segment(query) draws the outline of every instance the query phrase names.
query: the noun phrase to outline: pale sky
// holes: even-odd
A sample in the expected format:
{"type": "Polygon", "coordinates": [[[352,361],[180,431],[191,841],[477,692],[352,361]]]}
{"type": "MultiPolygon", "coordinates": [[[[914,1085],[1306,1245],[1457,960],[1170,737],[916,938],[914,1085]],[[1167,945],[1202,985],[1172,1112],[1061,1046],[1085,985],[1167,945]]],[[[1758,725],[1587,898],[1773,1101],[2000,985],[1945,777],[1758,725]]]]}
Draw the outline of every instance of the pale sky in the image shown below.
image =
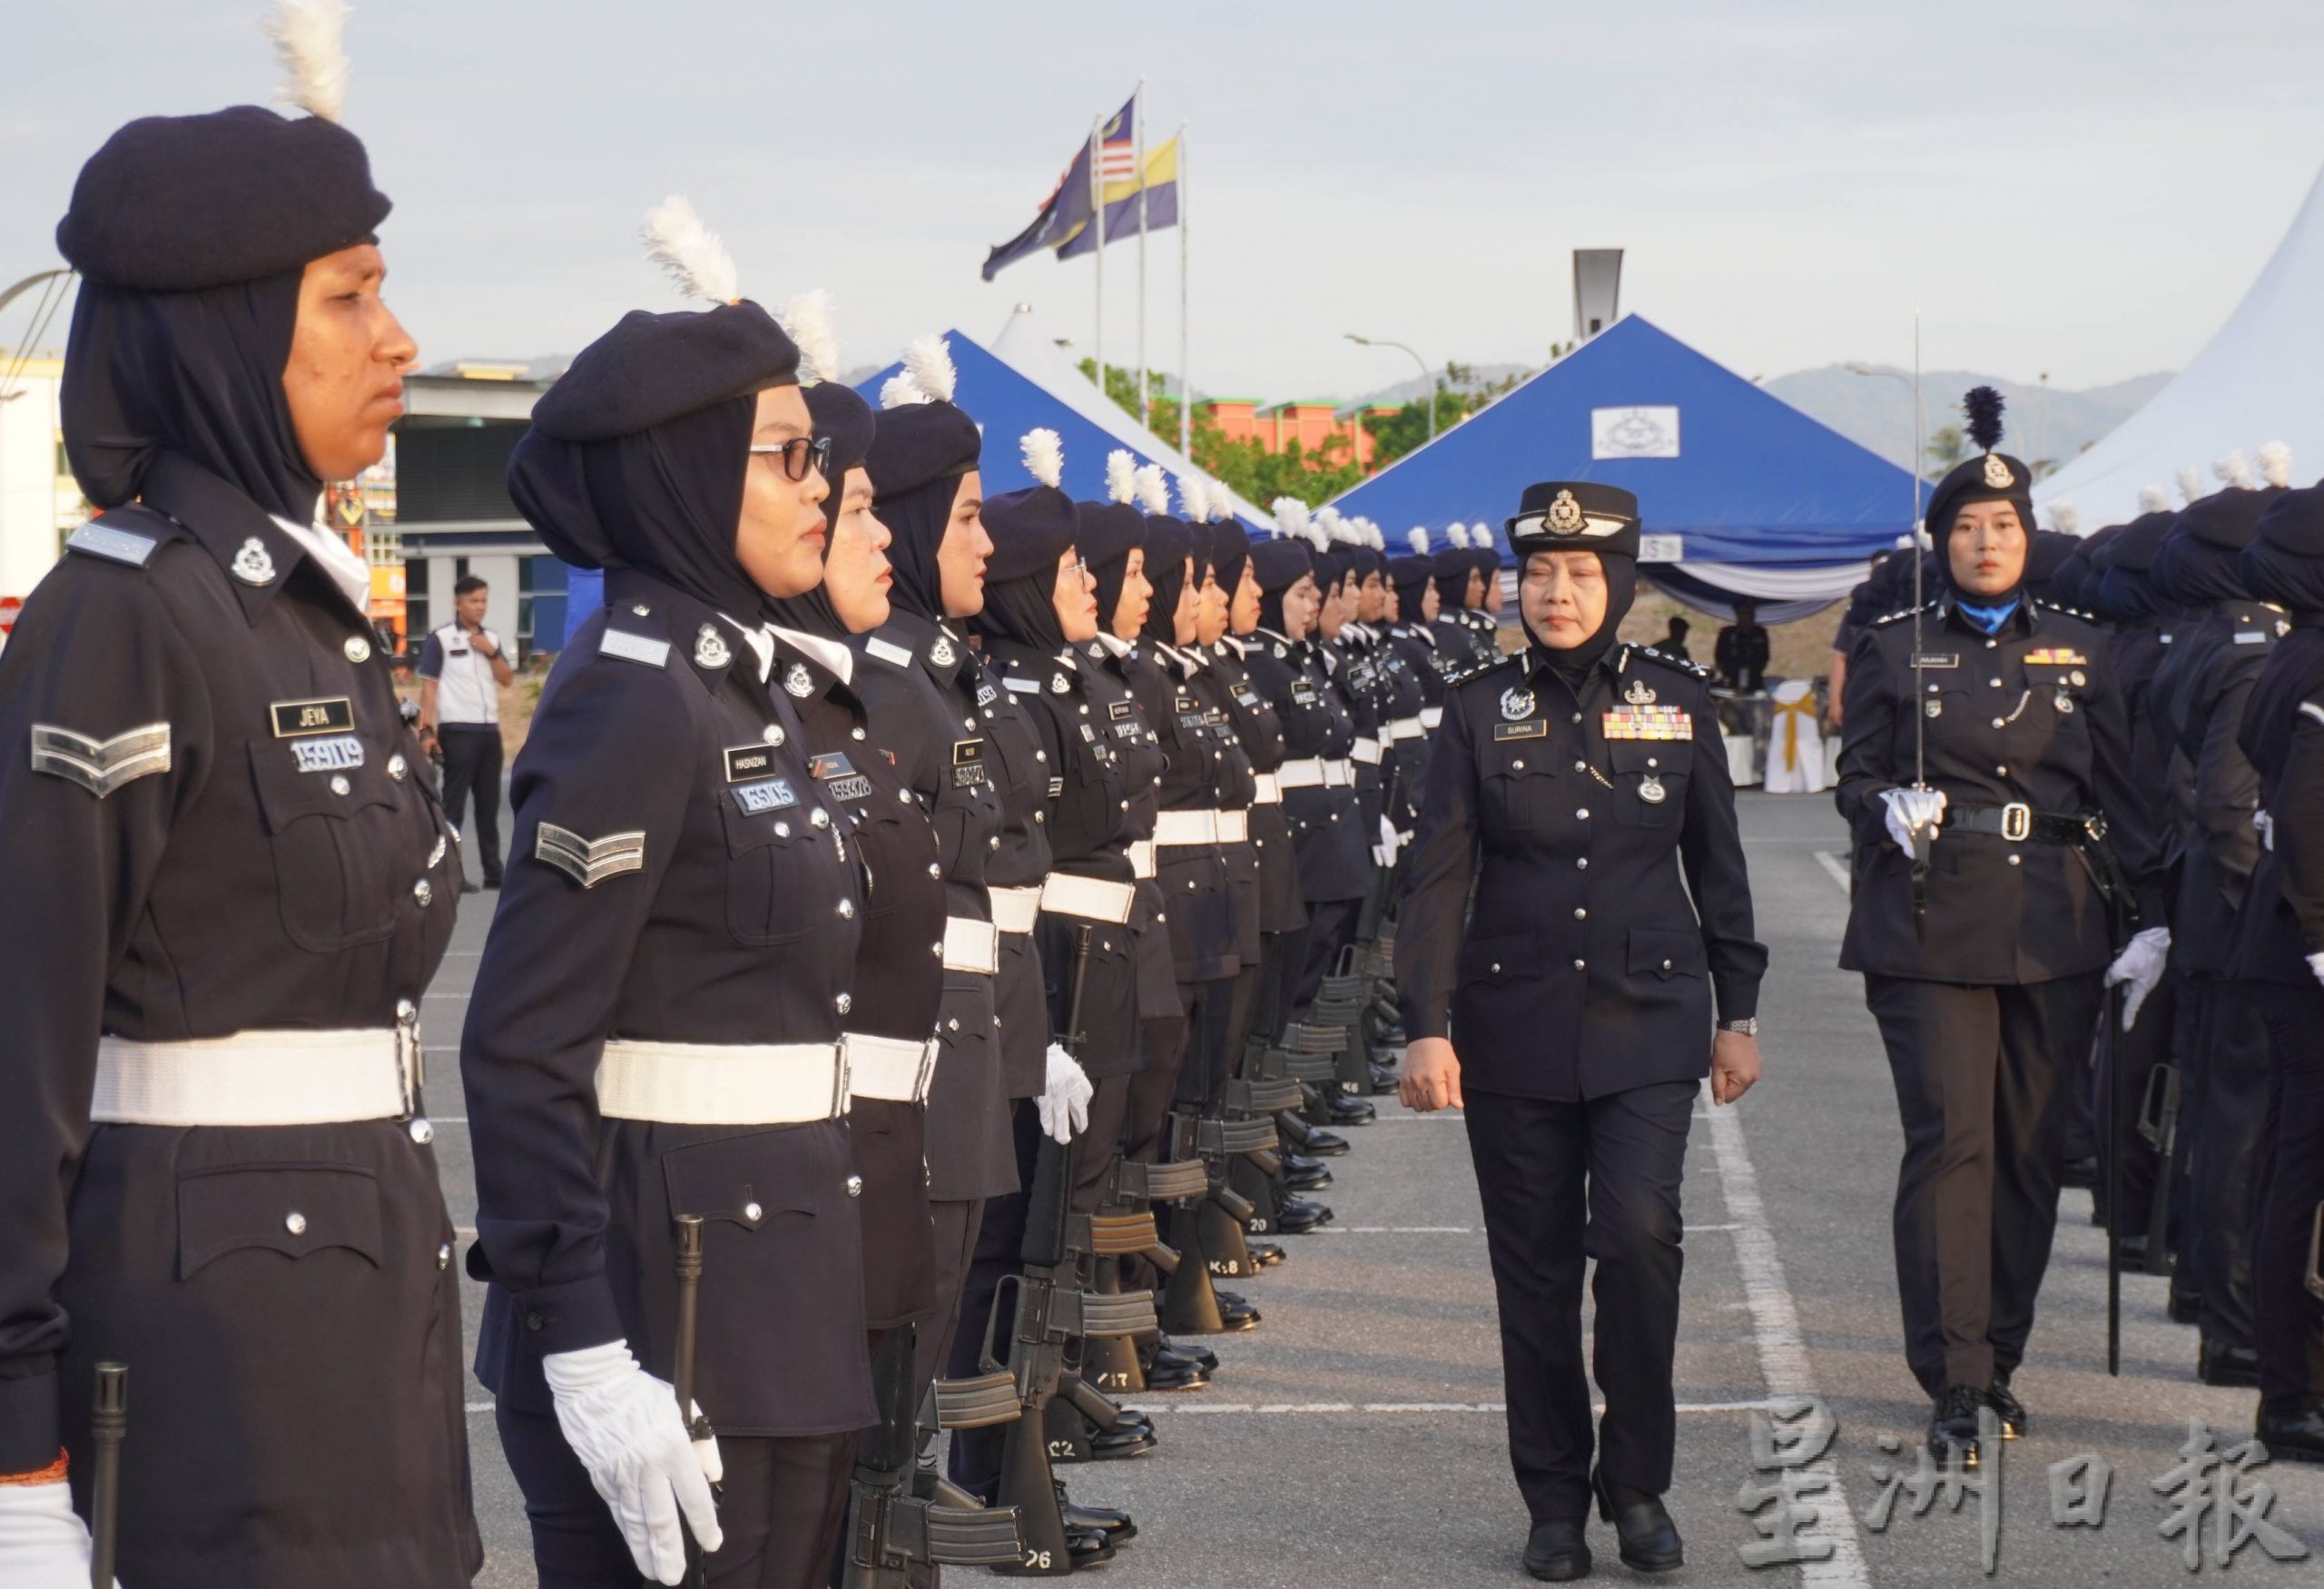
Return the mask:
{"type": "MultiPolygon", "coordinates": [[[[2324,162],[2324,6],[2314,0],[2026,0],[1994,6],[1871,0],[1655,0],[1310,6],[1235,4],[699,4],[673,0],[364,0],[352,21],[349,112],[397,209],[383,229],[392,300],[429,360],[571,351],[630,308],[676,305],[635,244],[638,216],[668,192],[687,193],[737,257],[745,292],[774,304],[812,285],[835,293],[847,364],[882,362],[911,334],[952,325],[988,340],[1020,300],[1085,354],[1091,340],[1092,265],[1034,258],[981,283],[984,252],[1026,224],[1089,125],[1145,76],[1152,126],[1188,123],[1195,384],[1207,391],[1265,397],[1363,392],[1413,373],[1402,355],[1343,341],[1347,330],[1411,342],[1432,360],[1535,362],[1571,330],[1571,250],[1626,247],[1623,303],[1748,376],[1851,359],[1909,364],[1911,311],[1923,311],[1926,364],[2086,387],[2188,361],[2261,267],[2324,162]]],[[[80,162],[129,116],[269,99],[276,78],[255,0],[83,0],[15,9],[0,35],[13,68],[0,107],[0,284],[55,262],[52,232],[80,162]]],[[[1176,364],[1178,238],[1150,242],[1149,353],[1176,364]]],[[[1134,360],[1136,243],[1107,251],[1107,355],[1134,360]]],[[[23,304],[0,320],[0,345],[23,334],[23,304]]]]}

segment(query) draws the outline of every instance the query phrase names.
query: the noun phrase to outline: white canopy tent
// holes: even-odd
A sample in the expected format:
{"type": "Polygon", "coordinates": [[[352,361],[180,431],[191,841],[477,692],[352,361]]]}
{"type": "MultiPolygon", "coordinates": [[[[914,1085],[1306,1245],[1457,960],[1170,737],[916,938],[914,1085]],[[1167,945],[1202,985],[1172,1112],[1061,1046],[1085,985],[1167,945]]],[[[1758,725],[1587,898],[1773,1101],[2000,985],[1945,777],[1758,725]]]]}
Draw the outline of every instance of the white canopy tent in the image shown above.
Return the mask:
{"type": "Polygon", "coordinates": [[[2212,462],[2239,449],[2253,460],[2262,444],[2279,439],[2292,448],[2296,482],[2324,474],[2324,175],[2320,173],[2280,245],[2232,314],[2206,348],[2171,382],[2119,428],[2041,484],[2036,494],[2041,506],[2072,502],[2084,531],[2135,517],[2141,487],[2170,488],[2179,469],[2199,467],[2210,490],[2212,462]]]}

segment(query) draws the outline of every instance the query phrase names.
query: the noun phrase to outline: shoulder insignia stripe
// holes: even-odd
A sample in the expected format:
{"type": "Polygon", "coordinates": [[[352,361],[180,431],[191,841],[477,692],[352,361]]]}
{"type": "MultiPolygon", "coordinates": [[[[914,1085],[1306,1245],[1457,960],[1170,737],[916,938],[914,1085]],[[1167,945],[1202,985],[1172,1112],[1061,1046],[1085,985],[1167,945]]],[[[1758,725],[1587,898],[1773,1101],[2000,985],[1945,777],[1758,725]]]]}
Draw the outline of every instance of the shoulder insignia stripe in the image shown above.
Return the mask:
{"type": "Polygon", "coordinates": [[[100,801],[123,785],[141,777],[168,771],[172,765],[171,727],[166,722],[143,725],[103,741],[54,725],[34,724],[31,730],[31,770],[60,777],[78,785],[100,801]]]}
{"type": "Polygon", "coordinates": [[[911,649],[873,635],[865,641],[864,647],[868,654],[891,666],[901,667],[913,662],[914,654],[911,649]]]}
{"type": "Polygon", "coordinates": [[[1039,693],[1041,687],[1039,682],[1036,680],[1011,677],[1003,680],[1004,687],[1013,693],[1039,693]]]}
{"type": "Polygon", "coordinates": [[[536,858],[570,876],[586,889],[615,875],[645,869],[645,834],[642,830],[618,833],[591,842],[571,831],[544,821],[537,829],[536,858]]]}
{"type": "Polygon", "coordinates": [[[141,568],[146,565],[159,542],[153,538],[91,520],[75,528],[65,543],[68,550],[141,568]]]}
{"type": "Polygon", "coordinates": [[[2299,711],[2319,724],[2324,724],[2324,706],[2313,701],[2301,703],[2299,711]]]}
{"type": "Polygon", "coordinates": [[[665,667],[670,648],[669,641],[635,635],[607,627],[603,632],[600,643],[600,654],[657,667],[665,667]]]}

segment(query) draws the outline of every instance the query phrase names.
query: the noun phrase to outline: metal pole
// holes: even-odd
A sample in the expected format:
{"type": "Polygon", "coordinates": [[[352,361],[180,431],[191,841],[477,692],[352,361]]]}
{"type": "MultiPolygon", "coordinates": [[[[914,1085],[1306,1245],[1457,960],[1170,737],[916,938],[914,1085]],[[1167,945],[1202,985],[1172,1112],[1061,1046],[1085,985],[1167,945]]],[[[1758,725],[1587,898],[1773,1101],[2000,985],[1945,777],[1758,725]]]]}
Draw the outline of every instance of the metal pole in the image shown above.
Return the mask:
{"type": "Polygon", "coordinates": [[[1137,340],[1137,412],[1142,427],[1150,429],[1150,402],[1146,336],[1147,321],[1147,211],[1145,111],[1143,97],[1144,79],[1140,77],[1134,94],[1133,128],[1135,142],[1135,173],[1138,231],[1137,340]]]}
{"type": "MultiPolygon", "coordinates": [[[[673,1379],[678,1411],[691,1439],[701,1440],[704,1432],[694,1413],[698,1288],[703,1270],[704,1221],[700,1215],[683,1213],[674,1216],[675,1234],[674,1268],[676,1286],[676,1322],[673,1379]]],[[[686,1562],[684,1584],[690,1589],[706,1583],[705,1567],[700,1545],[689,1528],[684,1532],[686,1562]]]]}
{"type": "Polygon", "coordinates": [[[1189,254],[1187,233],[1189,202],[1187,126],[1182,123],[1177,133],[1176,191],[1180,243],[1181,324],[1180,329],[1180,405],[1179,451],[1191,460],[1191,390],[1189,374],[1188,303],[1189,300],[1187,270],[1189,254]]]}
{"type": "Polygon", "coordinates": [[[127,1411],[126,1367],[117,1362],[100,1362],[95,1368],[95,1388],[91,1427],[94,1470],[92,1481],[92,1538],[91,1581],[94,1589],[113,1589],[116,1571],[119,1512],[120,1452],[125,1435],[127,1411]]]}
{"type": "Polygon", "coordinates": [[[1103,339],[1104,305],[1103,264],[1105,240],[1105,218],[1102,172],[1103,146],[1103,118],[1093,119],[1089,154],[1089,175],[1093,212],[1092,222],[1096,232],[1095,263],[1095,322],[1093,347],[1097,385],[1101,397],[1107,393],[1107,369],[1103,339]]]}

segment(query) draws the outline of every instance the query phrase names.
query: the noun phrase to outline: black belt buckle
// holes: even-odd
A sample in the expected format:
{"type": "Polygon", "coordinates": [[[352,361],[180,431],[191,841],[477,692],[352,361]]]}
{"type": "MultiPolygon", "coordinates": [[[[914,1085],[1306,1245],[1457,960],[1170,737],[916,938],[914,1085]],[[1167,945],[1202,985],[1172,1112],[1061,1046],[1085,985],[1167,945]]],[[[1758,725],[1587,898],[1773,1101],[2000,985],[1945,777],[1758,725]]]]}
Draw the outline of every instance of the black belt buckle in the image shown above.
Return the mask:
{"type": "Polygon", "coordinates": [[[2023,802],[2009,802],[2000,808],[2001,825],[2000,835],[2007,842],[2023,843],[2032,835],[2034,813],[2030,804],[2023,802]]]}

